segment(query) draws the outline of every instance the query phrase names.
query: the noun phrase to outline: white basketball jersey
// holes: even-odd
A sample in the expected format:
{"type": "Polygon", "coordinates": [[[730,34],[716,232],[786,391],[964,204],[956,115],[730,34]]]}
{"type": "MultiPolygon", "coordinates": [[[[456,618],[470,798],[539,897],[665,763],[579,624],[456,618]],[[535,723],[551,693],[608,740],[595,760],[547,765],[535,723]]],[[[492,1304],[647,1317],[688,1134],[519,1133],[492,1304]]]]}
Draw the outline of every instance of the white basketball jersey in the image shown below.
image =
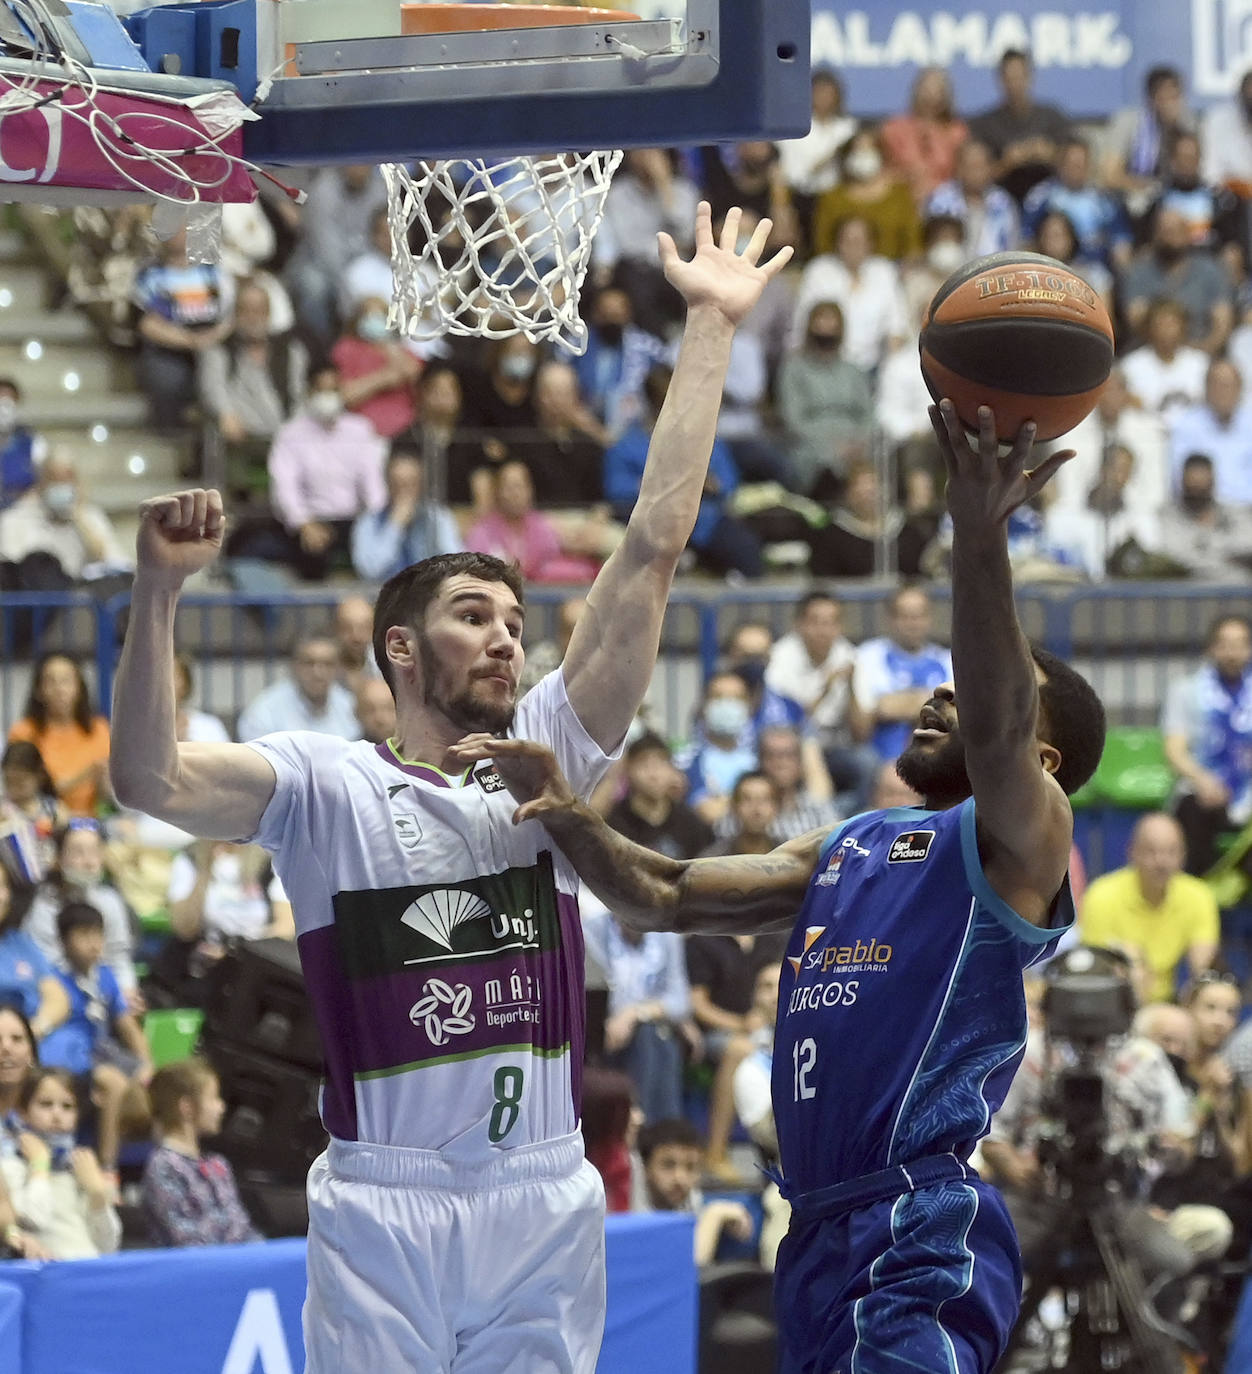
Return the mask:
{"type": "MultiPolygon", "coordinates": [[[[389,747],[295,731],[251,742],[276,769],[277,787],[254,839],[268,849],[294,908],[301,959],[326,1056],[321,1115],[330,1134],[341,1139],[442,1151],[464,1159],[560,1137],[577,1129],[585,1030],[584,959],[575,874],[539,823],[511,824],[516,804],[489,761],[455,780],[431,766],[403,762],[389,747]]],[[[514,734],[552,747],[574,791],[587,796],[611,762],[576,718],[558,668],[518,703],[514,734]]]]}

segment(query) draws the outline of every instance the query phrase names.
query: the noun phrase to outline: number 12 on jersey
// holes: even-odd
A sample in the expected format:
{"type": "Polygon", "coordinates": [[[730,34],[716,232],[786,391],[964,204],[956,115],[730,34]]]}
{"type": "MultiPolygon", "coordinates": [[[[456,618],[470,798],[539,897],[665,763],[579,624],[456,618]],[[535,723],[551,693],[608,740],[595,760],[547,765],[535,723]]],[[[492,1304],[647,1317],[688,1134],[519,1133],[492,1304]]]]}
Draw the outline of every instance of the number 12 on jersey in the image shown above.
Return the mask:
{"type": "Polygon", "coordinates": [[[796,1043],[793,1047],[793,1071],[794,1101],[813,1099],[816,1095],[816,1087],[809,1082],[809,1076],[815,1066],[817,1054],[817,1047],[814,1039],[807,1038],[796,1043]]]}

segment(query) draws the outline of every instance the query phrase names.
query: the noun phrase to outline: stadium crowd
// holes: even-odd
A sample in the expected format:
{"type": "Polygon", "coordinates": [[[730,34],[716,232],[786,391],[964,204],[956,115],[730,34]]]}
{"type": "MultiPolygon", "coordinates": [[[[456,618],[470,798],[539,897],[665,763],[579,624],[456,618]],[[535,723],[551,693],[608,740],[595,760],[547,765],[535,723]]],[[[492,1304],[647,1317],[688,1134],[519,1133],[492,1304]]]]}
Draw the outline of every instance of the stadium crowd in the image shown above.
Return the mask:
{"type": "MultiPolygon", "coordinates": [[[[947,276],[978,255],[1024,246],[1064,260],[1107,302],[1117,326],[1118,364],[1095,412],[1062,442],[1078,454],[1010,530],[1019,581],[1184,577],[1246,585],[1252,567],[1252,240],[1252,74],[1232,101],[1195,115],[1178,71],[1154,68],[1138,105],[1093,131],[1034,99],[1030,55],[1010,50],[1000,59],[1001,104],[962,113],[943,70],[919,72],[908,110],[877,124],[848,113],[836,73],[813,74],[813,130],[795,143],[629,151],[608,196],[583,303],[590,344],[578,357],[515,338],[412,344],[389,333],[390,251],[382,176],[371,166],[316,171],[302,209],[279,197],[227,210],[222,264],[191,263],[180,234],[143,264],[127,215],[106,243],[129,258],[137,366],[156,424],[174,431],[205,418],[236,516],[227,556],[237,587],[274,565],[303,581],[377,581],[428,554],[468,547],[516,560],[528,582],[584,585],[621,536],[672,363],[680,303],[655,264],[658,229],[687,247],[697,199],[773,222],[769,246],[797,249],[738,335],[689,569],[743,582],[786,567],[830,580],[899,572],[883,636],[851,644],[837,593],[814,581],[784,635],[745,619],[726,640],[682,740],[642,717],[594,802],[621,832],[674,856],[755,852],[868,807],[911,803],[892,767],[922,703],[952,672],[947,648],[934,640],[927,581],[944,580],[949,542],[916,342],[929,299],[947,276]]],[[[155,1069],[142,1024],[147,1005],[200,1006],[216,963],[237,941],[295,937],[289,904],[259,849],[198,841],[112,804],[107,779],[108,729],[74,660],[51,652],[36,662],[30,699],[4,750],[0,857],[0,1227],[13,1254],[71,1256],[116,1248],[119,1142],[154,1123],[142,1190],[153,1241],[178,1244],[254,1237],[225,1160],[201,1152],[224,1111],[214,1075],[196,1061],[155,1069]],[[141,947],[136,920],[165,912],[169,937],[141,947]]],[[[1252,1026],[1222,952],[1221,892],[1204,876],[1252,840],[1252,628],[1243,616],[1222,617],[1160,706],[1165,754],[1177,782],[1167,811],[1141,817],[1124,867],[1085,882],[1076,852],[1077,937],[1122,952],[1141,1012],[1105,1059],[1112,1128],[1137,1152],[1132,1192],[1144,1268],[1171,1287],[1169,1314],[1218,1351],[1233,1308],[1223,1258],[1242,1262],[1252,1246],[1252,1026]]],[[[783,944],[776,938],[635,936],[590,898],[583,905],[592,984],[602,995],[583,1128],[613,1209],[696,1210],[699,1261],[750,1243],[768,1269],[787,1211],[771,1184],[761,1225],[744,1206],[744,1155],[774,1160],[769,1068],[783,944]]],[[[126,555],[65,456],[22,426],[18,386],[0,382],[0,586],[42,590],[125,573],[126,555]]],[[[224,722],[196,708],[192,662],[182,661],[177,687],[181,739],[244,739],[294,727],[385,742],[395,715],[370,653],[371,602],[354,592],[293,648],[288,674],[224,722]]],[[[1040,1018],[1013,1094],[981,1154],[1032,1241],[1055,1200],[1046,1156],[1050,1053],[1040,1018]]],[[[530,645],[530,681],[559,662],[560,643],[530,645]]],[[[571,595],[559,621],[566,641],[583,603],[571,595]]]]}

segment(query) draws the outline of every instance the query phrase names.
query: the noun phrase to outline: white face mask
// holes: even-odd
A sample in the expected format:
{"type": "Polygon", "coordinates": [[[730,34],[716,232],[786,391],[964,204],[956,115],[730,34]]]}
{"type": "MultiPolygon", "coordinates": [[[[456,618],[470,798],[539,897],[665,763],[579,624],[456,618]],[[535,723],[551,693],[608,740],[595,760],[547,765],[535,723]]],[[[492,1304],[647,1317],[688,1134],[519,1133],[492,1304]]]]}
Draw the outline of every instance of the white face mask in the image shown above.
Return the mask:
{"type": "Polygon", "coordinates": [[[308,396],[307,407],[310,415],[321,424],[329,426],[340,416],[343,410],[342,398],[337,391],[317,391],[308,396]]]}
{"type": "Polygon", "coordinates": [[[882,168],[882,159],[879,153],[871,148],[861,148],[850,155],[845,163],[847,173],[850,177],[860,180],[868,180],[878,175],[882,168]]]}
{"type": "Polygon", "coordinates": [[[75,506],[77,497],[75,486],[71,483],[60,482],[51,484],[43,490],[43,502],[50,515],[58,519],[67,519],[75,506]]]}
{"type": "Polygon", "coordinates": [[[211,868],[211,876],[214,882],[226,885],[234,885],[239,883],[242,873],[242,865],[239,856],[235,854],[220,854],[214,857],[211,868]]]}
{"type": "Polygon", "coordinates": [[[9,396],[0,396],[0,432],[11,433],[16,427],[18,419],[18,408],[16,400],[9,396]]]}
{"type": "Polygon", "coordinates": [[[927,261],[934,270],[946,277],[960,268],[966,260],[966,255],[962,244],[952,240],[942,240],[931,245],[927,252],[927,261]]]}
{"type": "Polygon", "coordinates": [[[706,728],[711,734],[724,737],[738,737],[749,723],[749,711],[747,703],[736,697],[719,697],[711,700],[705,705],[704,716],[706,728]]]}

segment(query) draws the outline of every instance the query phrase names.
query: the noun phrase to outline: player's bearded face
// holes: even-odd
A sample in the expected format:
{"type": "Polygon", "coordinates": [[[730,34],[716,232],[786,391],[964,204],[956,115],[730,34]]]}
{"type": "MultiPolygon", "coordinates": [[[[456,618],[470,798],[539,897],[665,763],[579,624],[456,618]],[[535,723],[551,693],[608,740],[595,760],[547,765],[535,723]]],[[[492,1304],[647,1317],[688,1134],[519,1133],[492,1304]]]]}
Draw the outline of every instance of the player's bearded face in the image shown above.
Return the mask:
{"type": "Polygon", "coordinates": [[[902,781],[922,796],[928,805],[941,807],[966,799],[973,793],[966,769],[964,747],[957,727],[954,721],[947,732],[938,738],[921,740],[914,738],[897,759],[896,770],[902,781]]]}
{"type": "Polygon", "coordinates": [[[515,710],[515,695],[510,695],[506,701],[501,695],[498,684],[481,677],[470,677],[468,681],[455,670],[441,663],[427,636],[419,632],[418,639],[426,706],[440,712],[447,719],[467,733],[487,732],[497,737],[504,737],[512,727],[515,710]]]}

